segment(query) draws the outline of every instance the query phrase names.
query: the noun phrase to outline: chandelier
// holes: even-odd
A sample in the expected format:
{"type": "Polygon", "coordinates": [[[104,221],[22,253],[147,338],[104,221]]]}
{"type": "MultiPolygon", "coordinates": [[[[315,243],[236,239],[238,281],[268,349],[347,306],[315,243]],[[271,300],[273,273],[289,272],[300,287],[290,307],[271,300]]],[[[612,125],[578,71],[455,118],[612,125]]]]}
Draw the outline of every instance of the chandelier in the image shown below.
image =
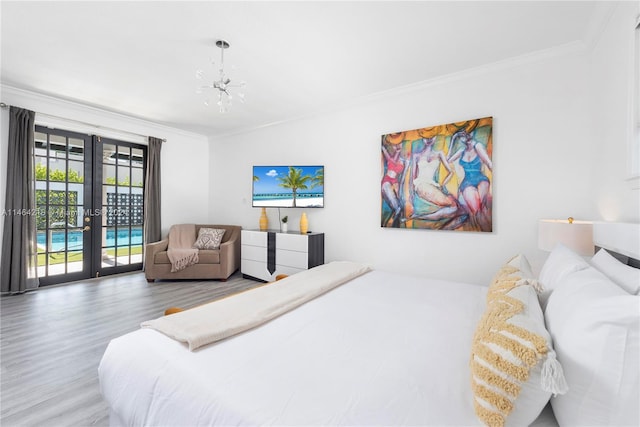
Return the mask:
{"type": "MultiPolygon", "coordinates": [[[[246,82],[242,81],[238,83],[231,83],[231,79],[226,74],[224,68],[224,51],[231,46],[226,40],[217,40],[215,44],[221,51],[221,56],[218,79],[209,84],[198,87],[196,91],[198,94],[209,92],[209,97],[203,102],[207,107],[217,98],[217,103],[220,113],[227,113],[232,105],[233,97],[230,88],[240,88],[245,86],[246,82]]],[[[196,70],[196,78],[202,80],[205,78],[203,70],[196,70]]],[[[240,102],[244,103],[244,93],[238,91],[237,96],[240,102]]]]}

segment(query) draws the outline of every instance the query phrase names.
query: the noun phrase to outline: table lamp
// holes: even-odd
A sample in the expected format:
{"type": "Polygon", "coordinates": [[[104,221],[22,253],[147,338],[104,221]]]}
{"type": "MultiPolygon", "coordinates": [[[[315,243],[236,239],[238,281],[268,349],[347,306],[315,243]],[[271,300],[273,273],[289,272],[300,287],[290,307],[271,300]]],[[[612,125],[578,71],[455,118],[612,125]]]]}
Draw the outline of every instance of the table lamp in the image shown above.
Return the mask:
{"type": "Polygon", "coordinates": [[[538,241],[538,248],[545,251],[552,251],[556,244],[560,243],[582,256],[589,256],[594,254],[593,231],[593,224],[589,221],[575,221],[571,216],[566,220],[559,220],[545,219],[539,220],[538,241]]]}

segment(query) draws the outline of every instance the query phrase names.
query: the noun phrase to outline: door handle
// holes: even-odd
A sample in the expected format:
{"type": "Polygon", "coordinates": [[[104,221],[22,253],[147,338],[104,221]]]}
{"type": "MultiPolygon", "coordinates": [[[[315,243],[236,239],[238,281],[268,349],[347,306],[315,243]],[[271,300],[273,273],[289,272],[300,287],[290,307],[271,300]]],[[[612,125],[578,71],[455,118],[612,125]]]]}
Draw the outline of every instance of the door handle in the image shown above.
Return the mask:
{"type": "Polygon", "coordinates": [[[88,226],[84,226],[82,230],[84,232],[88,231],[92,228],[91,227],[87,225],[88,226]]]}

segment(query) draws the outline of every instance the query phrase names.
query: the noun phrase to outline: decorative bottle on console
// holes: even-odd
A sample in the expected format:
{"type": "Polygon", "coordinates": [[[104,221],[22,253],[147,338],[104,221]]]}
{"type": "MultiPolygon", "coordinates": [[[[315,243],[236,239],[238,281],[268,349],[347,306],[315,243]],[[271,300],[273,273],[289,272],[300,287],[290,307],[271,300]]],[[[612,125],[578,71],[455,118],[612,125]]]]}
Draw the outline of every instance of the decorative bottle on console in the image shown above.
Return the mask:
{"type": "Polygon", "coordinates": [[[266,208],[262,206],[262,210],[261,215],[259,221],[259,226],[261,231],[266,231],[268,228],[268,218],[266,214],[266,208]]]}
{"type": "Polygon", "coordinates": [[[305,212],[303,212],[300,219],[300,231],[302,234],[306,234],[308,231],[308,220],[305,212]]]}

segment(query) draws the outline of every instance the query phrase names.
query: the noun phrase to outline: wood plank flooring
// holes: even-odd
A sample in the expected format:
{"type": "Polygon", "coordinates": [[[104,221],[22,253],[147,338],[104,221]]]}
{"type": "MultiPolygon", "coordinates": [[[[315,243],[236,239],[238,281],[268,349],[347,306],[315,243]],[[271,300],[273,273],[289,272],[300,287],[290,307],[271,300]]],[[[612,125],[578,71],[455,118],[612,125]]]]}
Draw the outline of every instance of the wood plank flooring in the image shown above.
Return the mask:
{"type": "Polygon", "coordinates": [[[226,282],[212,281],[192,281],[147,283],[142,272],[107,277],[40,289],[26,294],[0,297],[0,426],[108,426],[108,409],[100,393],[97,371],[100,360],[110,340],[139,328],[140,322],[161,316],[166,308],[176,306],[187,308],[262,284],[244,278],[238,271],[226,282]]]}

